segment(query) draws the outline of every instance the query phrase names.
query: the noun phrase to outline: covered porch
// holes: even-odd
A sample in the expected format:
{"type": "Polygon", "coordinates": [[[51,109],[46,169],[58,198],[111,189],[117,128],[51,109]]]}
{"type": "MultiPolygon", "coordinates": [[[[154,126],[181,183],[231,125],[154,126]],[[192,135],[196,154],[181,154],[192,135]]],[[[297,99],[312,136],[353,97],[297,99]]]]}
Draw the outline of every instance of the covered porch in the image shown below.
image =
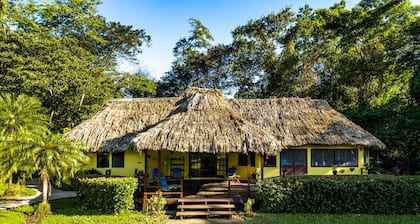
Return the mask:
{"type": "MultiPolygon", "coordinates": [[[[256,161],[255,153],[244,154],[232,153],[186,153],[164,151],[144,151],[144,170],[138,177],[139,185],[137,202],[142,204],[142,209],[146,210],[148,199],[159,192],[166,198],[167,204],[177,204],[179,198],[231,198],[233,203],[242,203],[249,198],[253,198],[255,193],[255,184],[258,179],[263,179],[264,161],[256,161]]],[[[264,158],[264,157],[258,155],[257,159],[264,158]]]]}

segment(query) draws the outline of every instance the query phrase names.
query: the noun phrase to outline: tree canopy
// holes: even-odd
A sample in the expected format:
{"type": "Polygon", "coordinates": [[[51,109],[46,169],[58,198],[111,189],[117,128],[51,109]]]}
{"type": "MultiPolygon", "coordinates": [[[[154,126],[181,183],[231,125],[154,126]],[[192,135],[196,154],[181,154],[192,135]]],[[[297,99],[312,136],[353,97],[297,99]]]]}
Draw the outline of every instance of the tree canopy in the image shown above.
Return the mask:
{"type": "Polygon", "coordinates": [[[54,130],[61,131],[65,128],[72,127],[88,116],[91,112],[96,110],[109,98],[121,97],[124,93],[119,90],[153,81],[147,79],[127,81],[116,69],[116,63],[119,58],[123,57],[134,60],[136,55],[141,52],[141,47],[150,42],[150,38],[143,29],[138,29],[115,22],[107,21],[97,13],[96,7],[101,1],[93,0],[86,1],[76,0],[56,0],[51,2],[21,1],[2,2],[1,6],[2,12],[1,16],[3,32],[0,33],[0,92],[14,94],[25,94],[38,97],[47,110],[54,130]]]}
{"type": "Polygon", "coordinates": [[[206,38],[211,36],[208,30],[200,23],[200,30],[206,30],[205,35],[201,36],[193,35],[198,26],[194,25],[197,21],[193,20],[191,35],[188,39],[183,38],[177,43],[174,53],[175,59],[172,68],[162,80],[163,91],[157,91],[161,95],[179,95],[187,86],[213,87],[236,91],[235,97],[246,98],[287,97],[294,96],[326,99],[336,109],[343,112],[357,123],[379,137],[387,144],[389,154],[415,159],[419,154],[419,129],[414,123],[420,120],[419,98],[420,80],[418,61],[420,49],[419,40],[419,18],[420,7],[411,5],[410,0],[363,0],[351,9],[346,8],[346,2],[342,1],[328,8],[313,9],[305,4],[296,14],[289,8],[252,20],[235,28],[232,32],[233,42],[225,45],[210,45],[206,38]],[[200,46],[192,50],[179,52],[180,46],[200,46]],[[203,44],[193,44],[204,40],[203,44]]]}

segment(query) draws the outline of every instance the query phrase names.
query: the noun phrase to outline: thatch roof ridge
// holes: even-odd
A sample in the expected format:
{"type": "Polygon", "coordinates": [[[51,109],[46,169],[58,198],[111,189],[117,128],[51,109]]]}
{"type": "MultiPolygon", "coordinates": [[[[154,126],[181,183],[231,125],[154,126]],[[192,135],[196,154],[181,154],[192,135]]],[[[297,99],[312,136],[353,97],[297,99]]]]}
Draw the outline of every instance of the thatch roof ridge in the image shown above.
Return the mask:
{"type": "Polygon", "coordinates": [[[116,99],[108,100],[104,107],[89,119],[84,121],[67,133],[67,137],[86,144],[92,152],[99,151],[123,151],[129,148],[130,144],[139,150],[148,149],[157,150],[170,148],[175,151],[231,151],[231,147],[240,150],[256,151],[270,149],[266,152],[291,146],[314,145],[356,145],[380,148],[385,148],[384,144],[374,136],[346,118],[343,114],[336,111],[324,100],[305,98],[237,99],[224,99],[221,91],[210,89],[190,88],[185,91],[183,97],[116,99]],[[162,136],[162,131],[166,123],[167,134],[162,136]],[[136,136],[140,138],[133,142],[136,136]],[[210,136],[218,137],[213,140],[210,136]],[[188,131],[181,133],[182,129],[188,131]],[[176,138],[179,142],[175,143],[176,138]]]}
{"type": "Polygon", "coordinates": [[[185,91],[184,96],[177,104],[176,108],[169,116],[146,131],[139,133],[132,140],[135,149],[140,150],[159,150],[163,149],[172,151],[185,152],[205,152],[209,153],[224,152],[236,152],[247,153],[250,151],[262,152],[268,154],[273,154],[285,147],[278,140],[260,127],[248,120],[230,106],[224,98],[221,91],[195,88],[190,88],[185,91]]]}

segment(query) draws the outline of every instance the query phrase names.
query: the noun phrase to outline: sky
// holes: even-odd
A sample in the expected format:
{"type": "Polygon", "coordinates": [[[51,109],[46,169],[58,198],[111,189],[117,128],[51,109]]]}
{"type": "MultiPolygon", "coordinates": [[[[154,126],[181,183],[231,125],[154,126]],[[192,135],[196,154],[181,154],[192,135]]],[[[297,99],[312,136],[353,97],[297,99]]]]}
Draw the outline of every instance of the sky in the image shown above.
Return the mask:
{"type": "MultiPolygon", "coordinates": [[[[143,46],[143,52],[139,57],[139,65],[123,62],[120,63],[120,71],[135,73],[139,67],[149,72],[152,77],[157,80],[170,70],[170,67],[173,60],[172,50],[177,42],[184,37],[188,37],[190,28],[189,19],[194,18],[199,20],[208,28],[214,39],[213,44],[227,44],[231,42],[231,31],[237,26],[246,24],[250,19],[257,19],[268,14],[277,12],[289,6],[296,12],[306,4],[313,8],[328,8],[341,0],[239,0],[102,0],[103,3],[98,7],[98,13],[103,16],[109,21],[117,21],[125,25],[131,25],[137,29],[145,29],[146,33],[151,36],[152,42],[150,47],[143,46]]],[[[346,7],[351,8],[359,2],[358,0],[346,0],[346,7]]],[[[420,0],[413,0],[413,4],[419,4],[420,0]]]]}

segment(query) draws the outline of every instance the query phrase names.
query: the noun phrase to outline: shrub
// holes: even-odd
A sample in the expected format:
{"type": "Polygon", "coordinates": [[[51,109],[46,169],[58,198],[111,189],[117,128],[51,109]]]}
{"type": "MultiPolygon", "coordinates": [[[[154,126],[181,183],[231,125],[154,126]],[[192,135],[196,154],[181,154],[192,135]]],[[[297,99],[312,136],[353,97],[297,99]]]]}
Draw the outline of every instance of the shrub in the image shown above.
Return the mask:
{"type": "Polygon", "coordinates": [[[299,178],[283,178],[279,177],[265,180],[257,184],[256,194],[257,200],[261,202],[261,209],[265,211],[274,212],[311,213],[359,213],[382,214],[420,214],[420,177],[321,177],[299,178]]]}
{"type": "Polygon", "coordinates": [[[133,195],[135,190],[137,186],[137,180],[134,178],[105,178],[101,178],[79,179],[79,185],[78,194],[83,205],[87,208],[91,208],[100,210],[107,213],[113,213],[111,214],[120,213],[126,211],[134,207],[133,195]]]}
{"type": "Polygon", "coordinates": [[[163,215],[165,210],[164,209],[165,206],[167,202],[165,198],[163,196],[161,192],[160,193],[159,191],[157,195],[153,195],[149,200],[148,198],[148,206],[147,210],[153,215],[157,217],[163,215]]]}
{"type": "Polygon", "coordinates": [[[38,204],[36,210],[35,208],[34,216],[38,219],[42,219],[44,218],[52,215],[51,208],[50,204],[47,202],[40,202],[42,203],[38,204]]]}

